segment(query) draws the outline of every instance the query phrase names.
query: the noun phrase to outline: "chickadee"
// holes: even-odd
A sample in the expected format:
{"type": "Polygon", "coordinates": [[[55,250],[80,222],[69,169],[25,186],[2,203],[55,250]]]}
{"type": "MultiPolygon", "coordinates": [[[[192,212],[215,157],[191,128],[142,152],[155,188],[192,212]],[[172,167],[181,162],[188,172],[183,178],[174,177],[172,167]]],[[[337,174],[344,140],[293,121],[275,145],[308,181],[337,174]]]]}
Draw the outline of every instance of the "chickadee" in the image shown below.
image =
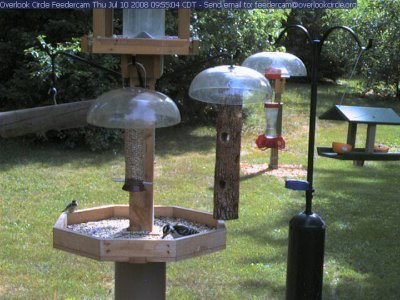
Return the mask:
{"type": "Polygon", "coordinates": [[[78,204],[77,200],[72,200],[72,202],[68,204],[64,210],[62,212],[72,213],[77,209],[78,205],[78,204]]]}
{"type": "Polygon", "coordinates": [[[174,237],[172,238],[178,238],[184,236],[186,236],[199,233],[197,230],[187,226],[179,224],[172,225],[168,224],[167,224],[163,226],[163,234],[162,239],[163,239],[169,234],[170,234],[174,237]]]}

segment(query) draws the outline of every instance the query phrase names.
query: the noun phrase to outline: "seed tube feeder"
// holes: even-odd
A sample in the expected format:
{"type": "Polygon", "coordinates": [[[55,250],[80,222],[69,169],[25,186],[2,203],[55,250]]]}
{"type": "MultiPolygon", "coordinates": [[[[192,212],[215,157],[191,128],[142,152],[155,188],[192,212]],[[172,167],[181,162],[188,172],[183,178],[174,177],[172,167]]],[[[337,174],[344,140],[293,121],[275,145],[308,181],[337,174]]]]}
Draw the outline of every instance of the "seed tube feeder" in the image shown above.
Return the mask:
{"type": "Polygon", "coordinates": [[[129,192],[130,196],[130,230],[137,230],[152,231],[154,218],[153,211],[153,202],[152,195],[147,195],[153,189],[146,189],[146,185],[151,185],[153,180],[154,142],[154,129],[157,128],[171,126],[180,122],[180,114],[174,102],[165,95],[161,93],[140,88],[124,88],[111,91],[100,96],[89,111],[87,119],[89,123],[101,127],[125,129],[125,182],[123,189],[129,192]]]}
{"type": "Polygon", "coordinates": [[[190,86],[189,93],[190,97],[199,101],[218,105],[216,152],[215,174],[214,181],[214,209],[213,214],[215,219],[224,220],[238,219],[239,199],[240,165],[241,131],[242,125],[242,105],[250,103],[260,103],[271,97],[272,91],[268,80],[259,73],[249,68],[237,66],[226,65],[207,69],[198,74],[193,80],[190,86]]]}
{"type": "Polygon", "coordinates": [[[282,95],[284,91],[286,79],[297,76],[306,76],[307,72],[304,63],[297,57],[289,53],[275,52],[262,52],[250,56],[244,61],[242,65],[253,69],[263,74],[270,80],[274,80],[275,98],[275,103],[265,103],[264,107],[265,111],[267,127],[267,131],[264,135],[259,135],[256,140],[257,147],[263,150],[271,147],[271,153],[269,169],[278,169],[278,150],[281,150],[285,148],[285,142],[282,136],[282,114],[283,104],[281,101],[282,95]],[[275,133],[271,135],[268,131],[268,128],[274,129],[275,133]]]}

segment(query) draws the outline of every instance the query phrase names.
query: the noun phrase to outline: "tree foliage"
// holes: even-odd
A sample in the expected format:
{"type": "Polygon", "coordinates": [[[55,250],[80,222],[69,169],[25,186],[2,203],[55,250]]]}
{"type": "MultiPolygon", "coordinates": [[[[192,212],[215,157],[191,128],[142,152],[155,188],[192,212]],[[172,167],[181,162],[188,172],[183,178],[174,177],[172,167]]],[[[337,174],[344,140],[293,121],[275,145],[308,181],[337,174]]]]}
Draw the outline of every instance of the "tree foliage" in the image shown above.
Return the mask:
{"type": "MultiPolygon", "coordinates": [[[[234,55],[234,63],[240,65],[245,58],[257,52],[275,50],[274,42],[285,24],[302,24],[309,28],[313,36],[317,37],[329,27],[336,25],[347,25],[353,28],[365,43],[369,37],[374,37],[374,47],[362,60],[361,74],[365,76],[367,86],[387,92],[397,91],[399,97],[400,60],[399,56],[400,42],[400,34],[397,29],[400,25],[400,0],[358,0],[358,9],[350,10],[308,11],[292,10],[192,10],[191,31],[192,35],[200,39],[201,45],[199,56],[165,56],[164,67],[164,74],[157,83],[157,89],[165,93],[176,101],[186,122],[201,122],[214,120],[216,114],[214,106],[204,104],[190,99],[187,95],[190,83],[196,74],[207,68],[217,65],[230,63],[228,58],[213,59],[225,52],[234,55]]],[[[55,55],[55,68],[53,73],[51,54],[62,51],[76,54],[88,60],[112,70],[119,71],[119,56],[86,54],[80,53],[78,38],[91,32],[91,10],[37,10],[33,11],[17,10],[0,11],[0,110],[4,111],[53,104],[49,90],[54,84],[58,91],[57,102],[62,103],[94,98],[103,92],[120,85],[120,79],[103,71],[73,60],[67,56],[55,55]]],[[[357,55],[357,46],[347,34],[335,34],[330,37],[324,50],[321,62],[321,75],[334,79],[348,75],[357,55]]],[[[91,128],[49,134],[49,138],[61,140],[71,145],[88,144],[94,149],[96,144],[104,147],[118,140],[118,132],[112,133],[91,128]]],[[[299,56],[309,65],[311,56],[310,49],[303,38],[290,34],[285,44],[289,51],[299,56]]],[[[171,35],[176,35],[177,11],[167,11],[166,32],[171,35]]],[[[122,11],[116,11],[114,21],[117,34],[121,31],[122,11]]]]}
{"type": "Polygon", "coordinates": [[[369,38],[373,38],[373,48],[367,52],[362,64],[362,73],[366,79],[365,85],[369,88],[373,88],[378,92],[385,94],[395,94],[400,99],[400,31],[397,29],[400,28],[400,0],[359,0],[357,9],[353,10],[339,11],[331,11],[327,20],[328,23],[339,22],[346,24],[354,29],[359,34],[361,39],[365,41],[369,38]]]}

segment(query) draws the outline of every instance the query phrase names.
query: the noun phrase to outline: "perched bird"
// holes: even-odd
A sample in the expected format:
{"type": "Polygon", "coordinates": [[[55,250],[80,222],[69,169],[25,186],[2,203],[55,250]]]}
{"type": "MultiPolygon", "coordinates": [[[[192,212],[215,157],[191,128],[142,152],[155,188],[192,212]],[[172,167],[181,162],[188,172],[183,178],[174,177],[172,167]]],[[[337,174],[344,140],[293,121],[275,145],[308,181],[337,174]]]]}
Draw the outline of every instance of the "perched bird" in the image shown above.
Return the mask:
{"type": "Polygon", "coordinates": [[[163,239],[169,234],[170,234],[174,237],[172,238],[179,238],[179,237],[191,235],[199,233],[197,230],[187,226],[181,224],[169,225],[171,224],[167,224],[163,226],[163,234],[162,239],[163,239]]]}
{"type": "Polygon", "coordinates": [[[64,210],[62,212],[72,213],[77,209],[78,205],[78,204],[77,200],[72,200],[72,202],[68,204],[64,210]]]}

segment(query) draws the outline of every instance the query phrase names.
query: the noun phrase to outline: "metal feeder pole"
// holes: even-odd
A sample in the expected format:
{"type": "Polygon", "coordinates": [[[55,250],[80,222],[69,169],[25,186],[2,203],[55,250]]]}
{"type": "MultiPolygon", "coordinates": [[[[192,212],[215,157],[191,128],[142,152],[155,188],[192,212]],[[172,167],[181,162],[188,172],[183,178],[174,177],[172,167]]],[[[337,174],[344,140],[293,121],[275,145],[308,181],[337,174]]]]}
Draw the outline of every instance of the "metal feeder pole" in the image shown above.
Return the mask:
{"type": "Polygon", "coordinates": [[[290,220],[289,227],[288,256],[287,266],[286,297],[287,300],[295,299],[297,300],[322,299],[323,268],[324,256],[325,232],[325,223],[320,216],[312,212],[312,202],[314,190],[313,185],[314,154],[315,142],[318,75],[319,62],[321,50],[324,42],[332,31],[338,29],[342,29],[350,33],[356,41],[360,48],[369,49],[372,45],[372,40],[369,40],[368,46],[364,48],[354,31],[348,27],[344,26],[336,26],[331,28],[326,31],[320,40],[316,39],[312,39],[307,29],[300,25],[292,25],[285,28],[278,37],[278,41],[282,38],[283,34],[289,29],[300,29],[307,37],[312,46],[312,77],[309,128],[308,159],[307,174],[307,181],[295,180],[286,180],[286,188],[305,191],[306,204],[305,211],[299,213],[290,220]]]}
{"type": "Polygon", "coordinates": [[[313,186],[313,174],[314,156],[315,134],[316,119],[318,66],[319,54],[321,42],[318,40],[312,40],[313,51],[312,74],[311,97],[310,109],[309,130],[308,156],[307,179],[308,185],[305,190],[306,202],[305,211],[301,212],[293,217],[290,221],[289,226],[289,231],[286,292],[286,299],[321,299],[322,295],[323,269],[324,254],[325,234],[325,223],[320,216],[312,212],[313,186]]]}

